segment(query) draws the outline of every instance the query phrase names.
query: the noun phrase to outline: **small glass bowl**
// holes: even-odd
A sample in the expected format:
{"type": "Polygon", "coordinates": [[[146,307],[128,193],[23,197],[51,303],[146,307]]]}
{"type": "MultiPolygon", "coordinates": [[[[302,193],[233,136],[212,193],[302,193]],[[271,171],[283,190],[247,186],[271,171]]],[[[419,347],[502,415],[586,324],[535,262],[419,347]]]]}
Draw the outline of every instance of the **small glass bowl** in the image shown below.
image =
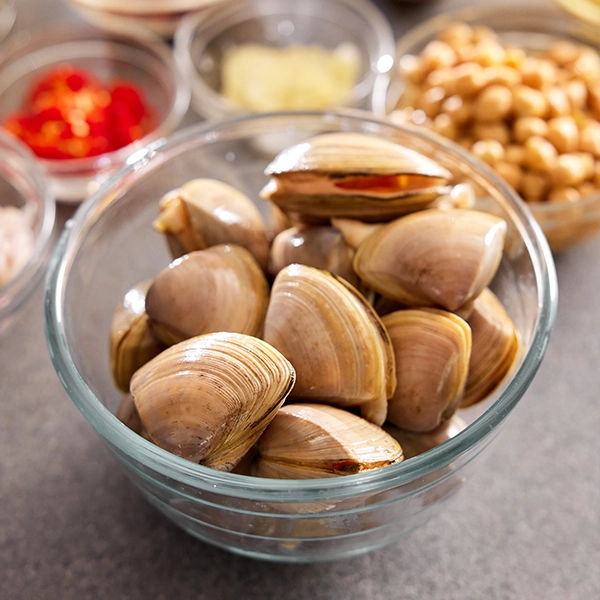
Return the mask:
{"type": "Polygon", "coordinates": [[[53,229],[55,221],[55,200],[47,185],[43,170],[27,147],[10,136],[0,131],[0,208],[13,206],[27,213],[30,221],[34,242],[32,253],[28,261],[17,274],[0,288],[0,331],[9,325],[22,305],[26,301],[45,271],[51,250],[53,229]]]}
{"type": "Polygon", "coordinates": [[[189,105],[190,86],[180,72],[167,45],[159,41],[141,40],[116,34],[112,35],[85,28],[58,26],[50,29],[22,32],[0,54],[0,121],[10,113],[18,110],[33,81],[46,71],[65,63],[92,72],[105,83],[119,78],[131,81],[144,93],[146,100],[157,116],[158,126],[140,140],[112,152],[93,157],[61,160],[39,159],[45,168],[56,199],[67,202],[78,202],[96,189],[98,181],[121,165],[134,150],[172,132],[184,116],[189,105]]]}
{"type": "Polygon", "coordinates": [[[193,536],[223,548],[252,557],[285,562],[310,562],[348,557],[393,543],[438,513],[479,464],[478,456],[500,430],[507,416],[522,398],[543,358],[555,318],[557,302],[556,273],[549,248],[537,224],[517,195],[479,161],[424,129],[400,127],[361,111],[278,113],[193,125],[141,151],[118,173],[109,179],[78,211],[62,236],[50,266],[46,292],[46,336],[54,366],[74,403],[113,452],[127,474],[150,503],[193,536]],[[258,478],[213,470],[180,458],[148,442],[120,422],[114,414],[123,397],[113,383],[108,352],[98,352],[98,341],[107,339],[115,307],[134,283],[154,277],[171,260],[164,239],[151,228],[162,195],[194,177],[219,178],[246,193],[267,216],[267,204],[259,199],[259,192],[268,180],[263,171],[272,158],[256,145],[256,137],[276,136],[283,130],[304,138],[326,132],[353,131],[383,136],[431,156],[465,180],[474,182],[488,193],[487,207],[506,218],[511,237],[493,286],[515,323],[522,339],[522,353],[508,381],[487,400],[460,413],[469,426],[454,438],[421,455],[391,467],[355,475],[327,479],[290,481],[258,478]]]}
{"type": "MultiPolygon", "coordinates": [[[[551,3],[537,0],[526,3],[508,0],[503,2],[470,7],[440,14],[420,24],[401,37],[396,45],[395,65],[388,80],[381,80],[373,96],[372,110],[377,116],[389,115],[402,100],[405,84],[397,68],[403,56],[418,55],[449,23],[460,22],[488,27],[498,33],[502,42],[533,51],[543,50],[555,41],[566,40],[592,47],[600,52],[600,32],[596,25],[582,21],[551,3]]],[[[528,206],[541,226],[554,252],[562,251],[589,238],[600,231],[600,190],[574,201],[556,202],[529,202],[528,206]]]]}
{"type": "Polygon", "coordinates": [[[67,0],[75,10],[91,23],[109,31],[132,34],[138,36],[159,35],[166,38],[172,37],[182,17],[193,12],[197,12],[222,0],[128,0],[124,2],[120,0],[67,0]]]}
{"type": "MultiPolygon", "coordinates": [[[[245,44],[255,44],[275,48],[281,48],[297,45],[319,45],[332,51],[348,42],[358,50],[360,63],[358,81],[348,95],[339,102],[341,106],[370,109],[371,95],[378,77],[385,77],[391,66],[395,43],[390,25],[383,14],[367,0],[249,0],[233,0],[184,19],[176,32],[174,40],[176,58],[192,84],[192,105],[198,114],[208,119],[219,119],[242,115],[251,111],[234,104],[221,93],[223,60],[227,51],[245,44]]],[[[297,107],[307,109],[316,107],[297,107]]]]}

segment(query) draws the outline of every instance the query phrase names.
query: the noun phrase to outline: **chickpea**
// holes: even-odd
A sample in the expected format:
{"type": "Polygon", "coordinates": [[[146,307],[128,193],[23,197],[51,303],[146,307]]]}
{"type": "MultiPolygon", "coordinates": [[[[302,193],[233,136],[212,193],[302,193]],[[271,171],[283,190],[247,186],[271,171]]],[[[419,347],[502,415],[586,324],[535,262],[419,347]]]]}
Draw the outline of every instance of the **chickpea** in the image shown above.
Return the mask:
{"type": "Polygon", "coordinates": [[[578,200],[581,196],[580,192],[574,187],[568,186],[569,187],[554,188],[549,194],[547,199],[551,202],[564,202],[562,201],[572,202],[578,200]]]}
{"type": "Polygon", "coordinates": [[[498,84],[510,87],[520,84],[522,81],[522,76],[519,70],[511,66],[499,64],[487,67],[484,70],[484,75],[486,78],[488,85],[498,84]]]}
{"type": "Polygon", "coordinates": [[[457,145],[458,144],[462,147],[468,150],[471,150],[472,146],[474,145],[475,141],[472,136],[464,135],[463,136],[458,138],[456,141],[457,145]]]}
{"type": "Polygon", "coordinates": [[[445,68],[436,69],[430,72],[425,79],[424,85],[429,88],[440,87],[444,90],[445,95],[451,95],[455,93],[456,83],[454,76],[454,70],[450,67],[443,67],[445,68]]]}
{"type": "Polygon", "coordinates": [[[432,130],[441,135],[449,139],[454,140],[458,137],[458,128],[456,124],[448,114],[441,112],[433,119],[432,126],[432,130]]]}
{"type": "Polygon", "coordinates": [[[573,152],[577,150],[580,142],[579,137],[579,131],[575,120],[569,116],[552,118],[548,123],[547,139],[551,142],[560,153],[573,152]]]}
{"type": "Polygon", "coordinates": [[[512,108],[513,98],[511,91],[508,87],[500,85],[492,85],[482,90],[474,101],[473,108],[473,115],[475,119],[486,122],[497,121],[506,117],[512,108]]]}
{"type": "Polygon", "coordinates": [[[482,66],[473,62],[465,62],[455,66],[456,92],[464,97],[473,95],[483,88],[488,83],[482,66]]]}
{"type": "Polygon", "coordinates": [[[588,85],[588,105],[591,112],[594,118],[598,121],[600,121],[600,83],[596,83],[598,84],[588,85]]]}
{"type": "Polygon", "coordinates": [[[588,152],[573,152],[572,155],[579,157],[583,164],[585,172],[584,179],[592,179],[594,175],[595,158],[593,154],[588,152]]]}
{"type": "Polygon", "coordinates": [[[423,82],[427,74],[427,73],[424,67],[424,63],[421,57],[408,54],[401,57],[398,64],[398,70],[401,77],[406,79],[412,83],[419,85],[423,82]]]}
{"type": "Polygon", "coordinates": [[[548,103],[544,94],[539,90],[523,85],[518,85],[513,90],[513,111],[517,117],[522,116],[528,116],[545,117],[548,110],[548,103]]]}
{"type": "Polygon", "coordinates": [[[556,67],[550,61],[531,57],[527,57],[522,66],[522,79],[524,84],[540,90],[554,82],[556,79],[556,67]]]}
{"type": "Polygon", "coordinates": [[[522,145],[512,144],[508,144],[505,149],[505,161],[518,165],[523,165],[525,156],[525,150],[522,145]]]}
{"type": "Polygon", "coordinates": [[[545,54],[559,66],[562,66],[576,59],[579,53],[577,45],[567,40],[561,40],[552,44],[545,54]]]}
{"type": "Polygon", "coordinates": [[[557,159],[558,154],[555,147],[547,140],[539,136],[531,136],[524,143],[525,154],[524,159],[524,163],[530,170],[549,172],[552,170],[557,159]]]}
{"type": "Polygon", "coordinates": [[[504,146],[496,140],[486,139],[484,140],[480,140],[474,143],[471,149],[471,151],[476,157],[493,166],[498,162],[503,160],[504,156],[504,146]]]}
{"type": "Polygon", "coordinates": [[[456,51],[465,46],[471,43],[473,35],[473,30],[471,26],[465,23],[459,22],[448,25],[438,36],[439,39],[447,44],[456,51]]]}
{"type": "Polygon", "coordinates": [[[458,56],[454,49],[446,43],[440,40],[432,40],[426,45],[421,54],[421,58],[427,71],[429,71],[443,67],[453,66],[458,62],[458,56]]]}
{"type": "Polygon", "coordinates": [[[481,41],[490,40],[497,40],[498,36],[495,31],[491,28],[483,25],[477,25],[473,27],[472,41],[476,43],[481,41]]]}
{"type": "Polygon", "coordinates": [[[548,133],[549,129],[548,123],[539,117],[529,116],[523,116],[515,120],[512,131],[514,139],[519,143],[523,143],[532,136],[546,137],[548,133]]]}
{"type": "Polygon", "coordinates": [[[571,107],[570,101],[564,90],[557,86],[553,86],[546,90],[546,97],[548,105],[548,113],[551,118],[566,115],[570,113],[571,107]]]}
{"type": "Polygon", "coordinates": [[[502,177],[503,177],[510,186],[516,189],[520,187],[523,175],[523,171],[517,164],[504,161],[499,161],[494,164],[495,171],[502,177]]]}
{"type": "Polygon", "coordinates": [[[558,155],[552,174],[555,187],[575,187],[579,185],[585,180],[586,170],[584,162],[580,157],[573,154],[564,154],[558,155]]]}
{"type": "Polygon", "coordinates": [[[595,186],[600,189],[600,161],[596,160],[594,167],[594,171],[592,180],[595,186]]]}
{"type": "Polygon", "coordinates": [[[576,188],[580,196],[580,197],[584,198],[592,195],[599,191],[597,187],[595,186],[593,182],[589,181],[585,181],[580,185],[576,188]]]}
{"type": "Polygon", "coordinates": [[[450,116],[457,126],[460,126],[467,122],[470,118],[472,113],[472,108],[471,104],[465,101],[461,96],[456,94],[446,98],[442,104],[441,110],[450,116]]]}
{"type": "Polygon", "coordinates": [[[487,39],[482,39],[473,45],[465,57],[485,67],[493,65],[498,65],[504,63],[506,52],[504,48],[497,40],[491,38],[487,39]]]}
{"type": "Polygon", "coordinates": [[[445,95],[443,88],[439,87],[435,87],[427,90],[420,98],[418,102],[418,108],[424,111],[427,117],[433,119],[440,111],[445,95]]]}
{"type": "Polygon", "coordinates": [[[518,190],[524,198],[525,200],[533,202],[543,200],[549,191],[550,185],[550,179],[549,174],[535,171],[525,171],[521,179],[520,185],[518,190]]]}
{"type": "Polygon", "coordinates": [[[565,85],[564,90],[569,100],[573,110],[583,110],[587,102],[587,85],[580,79],[574,79],[569,81],[565,85]]]}
{"type": "Polygon", "coordinates": [[[491,139],[496,140],[506,147],[510,140],[510,131],[507,125],[503,121],[492,123],[481,123],[477,122],[473,124],[472,130],[476,139],[491,139]]]}
{"type": "Polygon", "coordinates": [[[600,123],[587,124],[579,133],[579,150],[583,152],[588,152],[597,158],[600,158],[600,123]]]}
{"type": "Polygon", "coordinates": [[[600,80],[600,56],[596,51],[589,47],[584,47],[577,58],[569,67],[572,72],[587,83],[592,83],[600,80]]]}
{"type": "Polygon", "coordinates": [[[521,69],[522,65],[525,60],[526,56],[526,52],[521,48],[511,47],[507,47],[505,54],[505,64],[518,70],[521,69]]]}

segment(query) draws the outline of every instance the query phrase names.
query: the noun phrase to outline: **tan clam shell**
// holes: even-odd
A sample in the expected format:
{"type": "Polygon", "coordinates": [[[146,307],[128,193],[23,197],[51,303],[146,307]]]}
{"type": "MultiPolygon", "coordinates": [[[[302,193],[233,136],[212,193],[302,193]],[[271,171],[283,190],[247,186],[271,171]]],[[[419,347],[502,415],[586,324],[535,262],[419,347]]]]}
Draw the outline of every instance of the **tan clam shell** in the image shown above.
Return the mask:
{"type": "Polygon", "coordinates": [[[384,424],[383,429],[398,441],[402,447],[405,461],[425,452],[437,446],[454,437],[466,427],[466,423],[458,415],[454,414],[434,430],[425,432],[418,432],[405,430],[388,423],[384,424]]]}
{"type": "Polygon", "coordinates": [[[220,470],[232,470],[255,442],[281,406],[294,383],[295,376],[293,367],[277,350],[258,338],[236,333],[219,332],[196,337],[170,347],[138,370],[132,378],[131,391],[142,422],[153,442],[164,449],[186,459],[220,470]]]}
{"type": "Polygon", "coordinates": [[[386,225],[363,242],[355,254],[354,269],[360,278],[370,287],[382,295],[409,306],[438,306],[453,312],[476,297],[493,279],[502,257],[507,225],[503,219],[485,212],[461,209],[444,210],[429,209],[402,217],[386,225]]]}
{"type": "Polygon", "coordinates": [[[513,322],[499,300],[490,289],[486,288],[475,300],[471,314],[467,320],[472,330],[472,350],[468,376],[464,396],[460,404],[460,408],[465,408],[483,400],[497,388],[511,369],[518,355],[521,346],[519,334],[513,322]]]}
{"type": "Polygon", "coordinates": [[[299,263],[329,271],[345,279],[354,285],[358,285],[358,279],[353,270],[353,264],[354,251],[346,243],[340,231],[332,226],[303,226],[288,228],[276,236],[272,243],[269,264],[269,272],[274,278],[279,271],[290,264],[299,263]]]}
{"type": "Polygon", "coordinates": [[[165,269],[159,273],[148,291],[146,299],[146,310],[151,320],[153,330],[157,336],[169,345],[194,336],[212,332],[227,331],[256,335],[260,333],[268,302],[269,287],[265,275],[249,251],[237,245],[220,245],[187,254],[174,261],[165,269]]]}
{"type": "Polygon", "coordinates": [[[264,326],[263,338],[283,353],[295,367],[297,375],[297,381],[291,396],[296,399],[311,402],[321,402],[343,407],[359,406],[364,417],[377,424],[383,424],[387,411],[387,400],[392,394],[396,384],[392,346],[387,333],[380,319],[362,295],[346,281],[328,272],[304,265],[294,264],[281,270],[274,281],[264,326]]]}
{"type": "Polygon", "coordinates": [[[391,339],[395,354],[397,385],[394,395],[389,399],[387,420],[398,427],[412,431],[430,431],[436,428],[454,413],[462,397],[467,380],[472,341],[470,327],[463,319],[447,311],[431,308],[401,310],[385,315],[382,319],[391,339]]]}
{"type": "Polygon", "coordinates": [[[253,467],[253,474],[262,477],[286,479],[300,479],[332,477],[359,473],[399,463],[403,459],[402,449],[399,443],[379,427],[345,410],[326,405],[302,404],[291,404],[282,407],[257,443],[258,457],[253,467]]]}
{"type": "Polygon", "coordinates": [[[347,245],[356,250],[362,243],[365,239],[383,227],[383,224],[377,223],[366,223],[355,219],[341,218],[331,218],[331,225],[339,229],[347,245]]]}
{"type": "Polygon", "coordinates": [[[248,249],[263,269],[266,269],[269,250],[269,242],[265,223],[256,205],[241,191],[221,181],[209,178],[199,178],[188,181],[180,187],[165,194],[160,203],[160,213],[153,225],[156,230],[164,234],[174,259],[190,252],[225,243],[236,244],[248,249]]]}
{"type": "Polygon", "coordinates": [[[379,221],[388,220],[424,207],[447,190],[452,174],[434,161],[415,151],[389,140],[361,133],[337,132],[318,135],[284,150],[267,166],[265,173],[271,179],[261,192],[261,196],[272,201],[286,213],[296,213],[313,217],[345,217],[379,221]]]}
{"type": "Polygon", "coordinates": [[[166,348],[165,344],[157,339],[151,329],[145,309],[145,298],[152,281],[148,280],[136,285],[129,290],[115,310],[111,325],[110,361],[113,378],[117,386],[125,392],[129,391],[129,383],[132,375],[137,369],[166,348]]]}

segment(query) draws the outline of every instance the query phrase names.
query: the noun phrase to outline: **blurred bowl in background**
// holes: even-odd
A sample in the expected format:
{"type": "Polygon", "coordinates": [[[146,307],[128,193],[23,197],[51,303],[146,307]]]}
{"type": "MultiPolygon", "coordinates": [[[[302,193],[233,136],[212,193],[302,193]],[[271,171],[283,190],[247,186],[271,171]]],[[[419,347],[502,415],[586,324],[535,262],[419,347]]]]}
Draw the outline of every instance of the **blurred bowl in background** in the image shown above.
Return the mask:
{"type": "Polygon", "coordinates": [[[0,331],[6,327],[18,314],[19,309],[28,298],[45,272],[52,244],[52,235],[55,219],[55,201],[47,184],[43,170],[27,147],[0,131],[0,331]]]}
{"type": "Polygon", "coordinates": [[[183,16],[200,11],[223,0],[128,0],[124,2],[120,0],[67,0],[74,9],[83,17],[95,26],[113,32],[144,37],[159,35],[165,38],[171,38],[183,16]]]}
{"type": "Polygon", "coordinates": [[[174,37],[176,58],[192,84],[192,105],[198,114],[208,119],[220,119],[244,114],[282,110],[323,109],[340,106],[366,109],[370,107],[372,90],[378,77],[384,77],[391,66],[395,43],[391,27],[382,13],[367,0],[307,0],[300,2],[293,0],[234,0],[214,7],[183,20],[174,37]],[[229,85],[241,87],[244,103],[234,100],[227,91],[229,85]],[[333,81],[340,82],[337,88],[332,85],[333,81]]]}
{"type": "MultiPolygon", "coordinates": [[[[522,49],[527,55],[519,57],[515,52],[505,54],[503,66],[523,68],[524,61],[537,57],[558,42],[582,45],[594,51],[578,85],[587,77],[587,109],[572,104],[560,113],[553,114],[554,105],[542,120],[549,122],[553,116],[571,116],[580,129],[590,123],[596,131],[596,148],[592,153],[586,149],[589,172],[584,182],[565,191],[554,189],[557,170],[550,166],[543,176],[520,155],[518,169],[501,163],[506,159],[490,154],[488,161],[525,199],[548,239],[553,252],[561,251],[600,232],[600,82],[600,32],[595,25],[578,19],[549,2],[522,3],[509,1],[465,8],[457,11],[440,14],[420,24],[404,35],[397,43],[394,66],[389,81],[382,81],[374,93],[372,109],[377,115],[388,115],[396,121],[408,120],[427,127],[473,151],[486,151],[481,143],[491,139],[499,142],[507,149],[508,145],[527,147],[529,142],[523,137],[515,137],[518,113],[510,112],[504,117],[488,122],[468,111],[456,127],[461,109],[471,111],[476,102],[481,103],[482,90],[488,90],[497,82],[493,78],[475,91],[456,91],[465,81],[466,68],[476,62],[484,68],[495,68],[494,58],[483,50],[478,57],[468,59],[459,53],[459,67],[439,64],[433,68],[434,74],[420,81],[408,73],[427,47],[453,23],[464,23],[481,33],[487,28],[495,32],[502,47],[522,49]],[[536,184],[540,176],[547,191],[538,198],[536,184]],[[502,130],[488,126],[501,123],[502,130]],[[533,176],[522,177],[529,171],[533,176]]],[[[544,81],[530,84],[546,94],[544,81]]],[[[522,81],[515,81],[505,85],[514,92],[522,81]]],[[[565,78],[566,69],[559,65],[556,70],[565,78]]],[[[577,69],[572,69],[573,79],[579,76],[577,69]]],[[[543,78],[542,68],[534,77],[543,78]]],[[[556,149],[557,154],[574,152],[556,149]]],[[[557,87],[562,89],[564,82],[558,82],[557,87]]],[[[549,134],[540,132],[537,137],[549,134]]]]}
{"type": "Polygon", "coordinates": [[[189,105],[190,91],[189,85],[177,67],[169,47],[161,41],[142,40],[119,35],[112,35],[89,28],[58,26],[50,28],[23,32],[0,51],[0,122],[20,110],[26,98],[40,78],[57,67],[67,65],[90,73],[107,85],[113,82],[124,81],[134,85],[141,92],[154,116],[154,128],[134,142],[108,153],[78,158],[39,158],[48,176],[54,194],[58,200],[74,202],[80,201],[96,188],[97,181],[120,166],[133,151],[172,132],[185,114],[189,105]]]}
{"type": "Polygon", "coordinates": [[[0,43],[4,40],[13,27],[16,17],[15,0],[0,0],[0,43]]]}

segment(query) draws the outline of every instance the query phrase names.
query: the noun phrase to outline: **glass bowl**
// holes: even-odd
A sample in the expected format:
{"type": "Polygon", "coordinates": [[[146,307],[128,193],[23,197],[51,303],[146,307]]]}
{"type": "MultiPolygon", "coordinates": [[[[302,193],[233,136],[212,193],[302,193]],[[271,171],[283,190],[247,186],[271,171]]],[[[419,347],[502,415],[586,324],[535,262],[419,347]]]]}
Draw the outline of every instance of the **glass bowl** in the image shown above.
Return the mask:
{"type": "Polygon", "coordinates": [[[68,0],[72,7],[80,14],[91,23],[109,31],[132,34],[145,37],[157,35],[167,38],[172,37],[177,26],[184,15],[200,11],[209,6],[223,0],[129,0],[125,2],[118,0],[68,0]]]}
{"type": "Polygon", "coordinates": [[[60,25],[52,28],[23,32],[0,52],[0,120],[17,110],[36,79],[48,70],[63,64],[69,64],[92,73],[105,83],[122,79],[131,81],[140,89],[157,118],[158,126],[139,140],[112,152],[87,158],[59,159],[39,159],[46,171],[55,196],[60,201],[78,202],[96,188],[97,181],[121,165],[132,151],[172,132],[185,114],[189,105],[190,89],[186,79],[181,75],[168,46],[162,42],[136,39],[120,35],[111,35],[86,27],[68,27],[60,25]]]}
{"type": "MultiPolygon", "coordinates": [[[[475,6],[440,14],[418,25],[399,39],[396,47],[395,64],[388,80],[381,80],[373,96],[372,111],[379,116],[392,115],[397,107],[403,108],[412,103],[407,97],[407,81],[402,74],[400,67],[401,61],[419,55],[430,41],[436,39],[439,33],[451,23],[463,22],[473,26],[483,26],[493,29],[499,36],[500,42],[505,46],[519,47],[532,54],[544,50],[556,41],[567,41],[587,45],[600,52],[600,32],[596,25],[582,21],[549,2],[534,1],[526,3],[509,1],[475,6]]],[[[583,193],[577,200],[529,202],[529,207],[543,230],[554,252],[559,252],[587,239],[600,231],[600,186],[596,186],[596,191],[583,193]]],[[[596,168],[600,163],[600,156],[595,156],[596,168]]]]}
{"type": "MultiPolygon", "coordinates": [[[[53,229],[55,220],[55,200],[47,186],[43,170],[27,147],[16,140],[0,131],[0,219],[8,218],[3,211],[12,206],[20,210],[22,215],[27,216],[27,223],[30,227],[32,236],[27,238],[32,244],[29,257],[13,277],[0,286],[0,331],[9,325],[22,305],[27,299],[44,273],[51,250],[53,229]]],[[[5,240],[3,236],[4,227],[0,227],[0,244],[4,246],[5,240]]],[[[11,236],[11,256],[14,251],[15,238],[11,236]]],[[[3,247],[1,260],[3,264],[7,248],[3,247]]]]}
{"type": "MultiPolygon", "coordinates": [[[[192,84],[192,105],[198,114],[208,119],[219,119],[237,116],[245,113],[287,110],[288,106],[274,106],[266,110],[259,109],[263,104],[264,91],[252,91],[253,98],[261,97],[251,109],[233,102],[222,93],[223,69],[227,54],[249,44],[256,44],[274,49],[283,49],[295,46],[318,46],[331,51],[351,48],[350,64],[358,64],[358,74],[355,86],[334,105],[366,109],[370,107],[372,90],[378,77],[384,77],[391,66],[395,42],[391,28],[383,14],[367,0],[308,0],[301,2],[293,0],[233,0],[184,19],[176,32],[174,40],[176,58],[192,84]]],[[[317,81],[321,80],[317,74],[307,69],[296,69],[317,81]]],[[[297,110],[314,109],[328,109],[332,106],[294,106],[297,110]]],[[[286,100],[285,92],[288,88],[282,86],[281,96],[286,100]]],[[[314,59],[325,65],[325,60],[319,57],[314,59]]],[[[337,73],[342,72],[345,67],[337,67],[337,73]]],[[[307,97],[302,86],[302,96],[307,97]]],[[[319,103],[327,101],[319,97],[319,103]]],[[[272,73],[275,82],[277,73],[272,73]]],[[[300,61],[294,64],[304,66],[300,61]]],[[[247,58],[245,64],[252,63],[247,58]]]]}
{"type": "MultiPolygon", "coordinates": [[[[305,562],[340,559],[393,543],[438,513],[477,468],[481,451],[495,438],[507,416],[520,401],[541,363],[554,322],[557,303],[556,275],[551,253],[539,228],[519,198],[482,163],[423,129],[396,126],[362,111],[351,110],[340,112],[276,113],[194,125],[139,151],[82,206],[64,231],[52,261],[47,282],[45,314],[47,341],[55,369],[74,403],[112,451],[131,480],[150,503],[194,537],[237,553],[272,561],[305,562]],[[151,278],[171,261],[165,241],[152,228],[161,195],[195,177],[223,179],[255,200],[267,179],[262,171],[272,158],[255,139],[287,131],[294,139],[335,131],[363,132],[398,141],[434,158],[466,180],[472,180],[488,193],[487,206],[508,221],[511,237],[493,286],[518,328],[523,350],[511,377],[485,402],[460,412],[468,425],[460,434],[424,454],[378,471],[329,479],[296,481],[263,479],[212,470],[175,456],[150,443],[120,422],[114,414],[122,397],[112,381],[107,344],[97,345],[108,338],[114,308],[133,283],[151,278]]],[[[255,201],[266,218],[267,212],[261,200],[255,201]]]]}

